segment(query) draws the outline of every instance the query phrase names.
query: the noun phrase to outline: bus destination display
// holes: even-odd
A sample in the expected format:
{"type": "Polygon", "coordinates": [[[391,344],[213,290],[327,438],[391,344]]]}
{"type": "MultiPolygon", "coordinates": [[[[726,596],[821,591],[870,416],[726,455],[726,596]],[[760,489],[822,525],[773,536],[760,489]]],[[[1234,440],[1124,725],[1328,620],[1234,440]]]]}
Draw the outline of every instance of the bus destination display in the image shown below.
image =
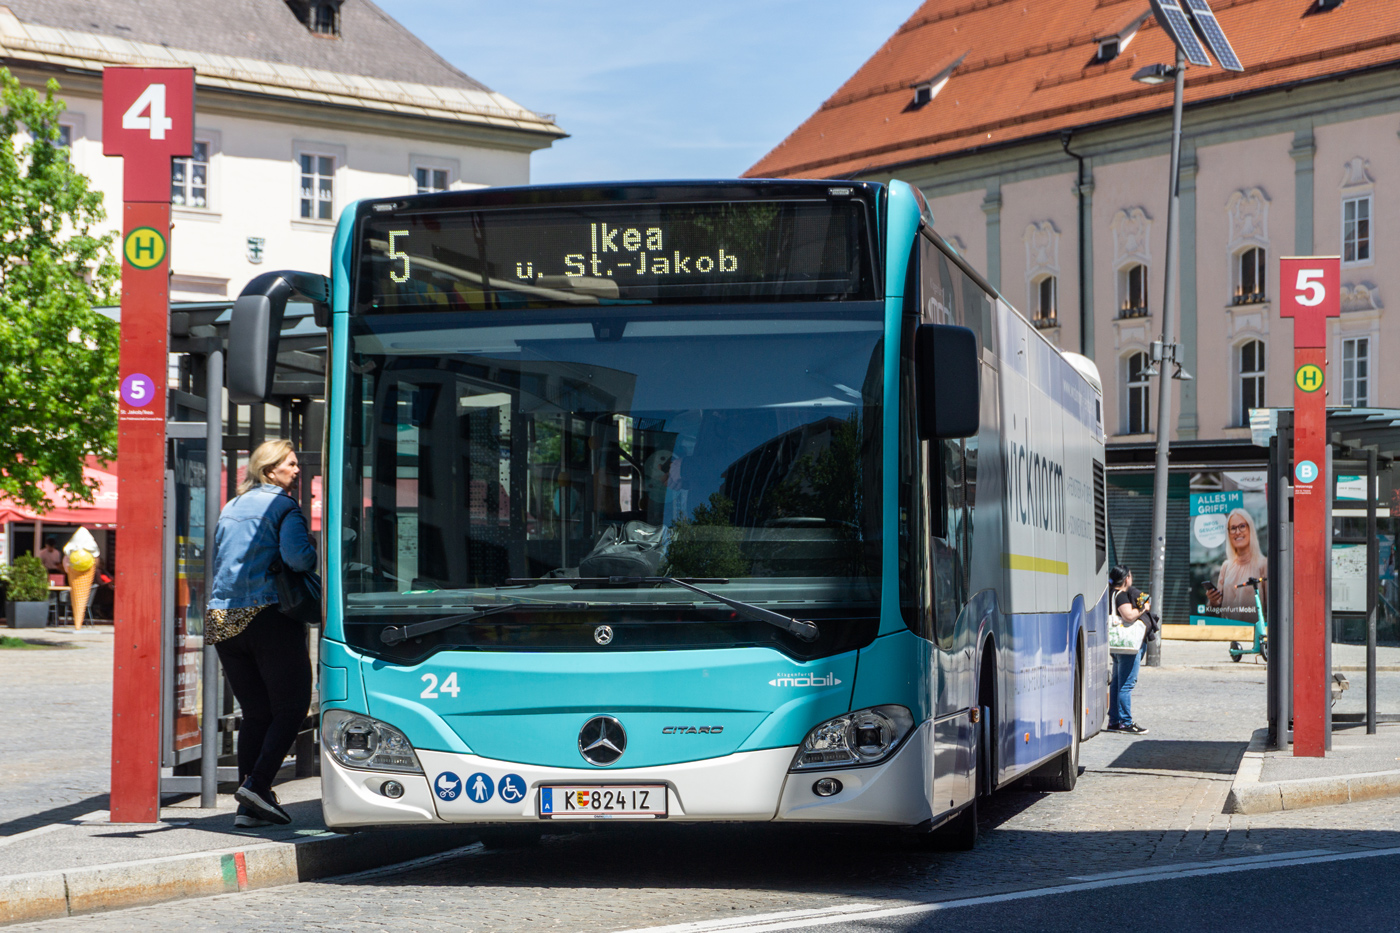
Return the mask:
{"type": "Polygon", "coordinates": [[[363,223],[358,306],[361,311],[421,310],[426,306],[468,310],[634,302],[809,300],[861,300],[873,297],[864,205],[858,202],[789,201],[581,207],[408,213],[371,216],[363,223]]]}

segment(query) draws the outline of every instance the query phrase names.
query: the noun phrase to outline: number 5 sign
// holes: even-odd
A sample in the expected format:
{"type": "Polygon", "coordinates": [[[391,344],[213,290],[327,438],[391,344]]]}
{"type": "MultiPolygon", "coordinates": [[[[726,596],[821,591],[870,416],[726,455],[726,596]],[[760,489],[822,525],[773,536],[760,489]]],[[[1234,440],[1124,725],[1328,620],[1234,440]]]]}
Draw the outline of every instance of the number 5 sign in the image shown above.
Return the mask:
{"type": "Polygon", "coordinates": [[[1280,261],[1280,312],[1283,317],[1294,319],[1294,348],[1326,348],[1326,318],[1340,316],[1340,257],[1283,257],[1280,261]]]}
{"type": "Polygon", "coordinates": [[[189,69],[106,68],[103,74],[103,142],[105,155],[124,157],[124,202],[170,202],[170,158],[188,156],[192,153],[194,122],[194,71],[189,69]]]}
{"type": "Polygon", "coordinates": [[[1280,314],[1294,320],[1294,380],[1293,445],[1294,473],[1292,630],[1293,660],[1294,755],[1312,757],[1324,755],[1327,741],[1327,715],[1330,680],[1326,654],[1327,563],[1331,537],[1328,509],[1331,489],[1326,408],[1326,366],[1327,318],[1340,316],[1340,257],[1283,257],[1280,266],[1280,314]]]}

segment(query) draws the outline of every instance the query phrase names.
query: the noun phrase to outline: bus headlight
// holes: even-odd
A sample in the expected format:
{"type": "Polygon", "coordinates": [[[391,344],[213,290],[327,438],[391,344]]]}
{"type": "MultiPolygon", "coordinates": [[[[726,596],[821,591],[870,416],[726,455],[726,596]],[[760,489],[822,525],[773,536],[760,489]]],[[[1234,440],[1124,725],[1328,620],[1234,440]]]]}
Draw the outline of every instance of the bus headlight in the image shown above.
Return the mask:
{"type": "Polygon", "coordinates": [[[860,710],[830,719],[813,728],[802,743],[791,767],[793,771],[872,764],[887,758],[911,731],[913,718],[909,710],[901,706],[889,705],[860,710]]]}
{"type": "Polygon", "coordinates": [[[346,767],[363,770],[390,771],[423,773],[415,752],[404,734],[392,726],[366,716],[342,710],[329,710],[324,713],[322,721],[322,743],[334,758],[346,767]]]}

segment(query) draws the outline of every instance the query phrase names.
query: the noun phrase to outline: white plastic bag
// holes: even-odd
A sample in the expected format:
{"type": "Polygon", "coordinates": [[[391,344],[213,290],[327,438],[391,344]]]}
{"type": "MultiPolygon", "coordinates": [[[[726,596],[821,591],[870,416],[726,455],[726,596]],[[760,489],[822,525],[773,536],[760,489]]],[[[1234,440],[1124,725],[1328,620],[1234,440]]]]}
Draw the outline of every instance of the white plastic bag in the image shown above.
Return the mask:
{"type": "Polygon", "coordinates": [[[1117,613],[1113,613],[1110,618],[1109,631],[1109,648],[1111,654],[1137,654],[1141,649],[1146,631],[1145,622],[1140,618],[1132,624],[1124,623],[1117,613]]]}

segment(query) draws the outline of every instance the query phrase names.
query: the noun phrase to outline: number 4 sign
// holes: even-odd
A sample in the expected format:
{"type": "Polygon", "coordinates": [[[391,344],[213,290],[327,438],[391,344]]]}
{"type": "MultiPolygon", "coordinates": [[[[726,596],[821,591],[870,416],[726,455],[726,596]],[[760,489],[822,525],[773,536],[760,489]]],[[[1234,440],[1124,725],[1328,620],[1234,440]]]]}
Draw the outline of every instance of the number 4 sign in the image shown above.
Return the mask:
{"type": "Polygon", "coordinates": [[[170,202],[170,158],[188,156],[192,153],[194,121],[194,73],[192,69],[107,68],[103,74],[103,143],[106,156],[124,156],[124,202],[170,202]]]}
{"type": "Polygon", "coordinates": [[[117,574],[113,663],[113,712],[110,811],[114,822],[153,822],[159,819],[159,767],[161,758],[162,626],[165,599],[175,582],[164,575],[164,482],[167,398],[163,383],[168,364],[171,160],[192,153],[194,120],[194,70],[109,68],[103,71],[103,142],[105,155],[123,157],[121,341],[118,458],[121,464],[117,519],[122,558],[117,574]]]}

